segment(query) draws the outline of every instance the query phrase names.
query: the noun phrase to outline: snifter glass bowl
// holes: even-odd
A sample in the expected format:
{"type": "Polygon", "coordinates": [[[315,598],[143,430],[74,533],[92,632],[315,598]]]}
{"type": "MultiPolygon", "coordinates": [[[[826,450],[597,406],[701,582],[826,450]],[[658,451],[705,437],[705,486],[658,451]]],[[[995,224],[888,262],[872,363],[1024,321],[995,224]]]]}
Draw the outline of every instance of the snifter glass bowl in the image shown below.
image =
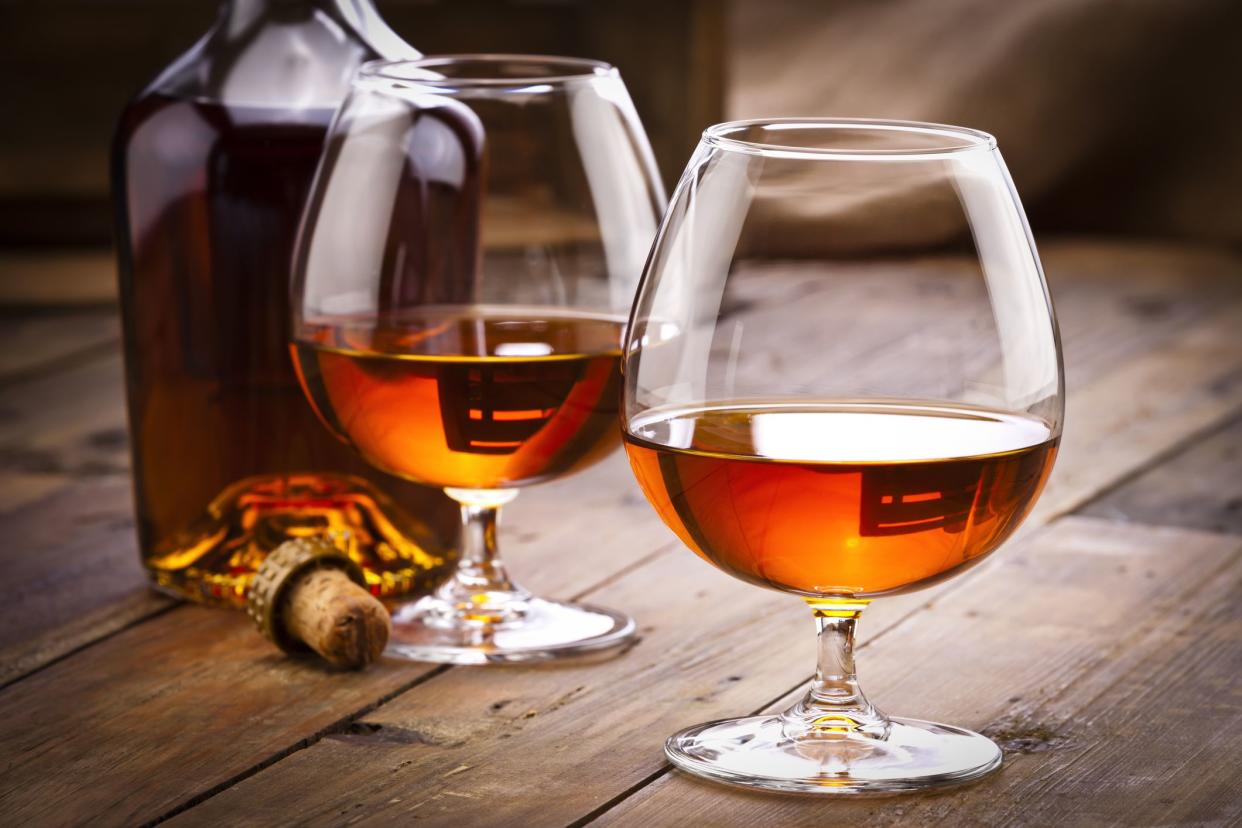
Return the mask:
{"type": "Polygon", "coordinates": [[[617,611],[538,598],[511,580],[498,554],[499,510],[525,486],[565,476],[596,462],[617,447],[621,332],[664,201],[648,143],[617,70],[597,61],[522,55],[458,55],[364,65],[331,127],[303,223],[294,265],[294,355],[304,390],[326,427],[381,471],[440,488],[462,505],[461,556],[457,571],[428,598],[395,607],[389,653],[414,660],[465,664],[552,659],[617,647],[634,637],[634,621],[617,611]]]}
{"type": "Polygon", "coordinates": [[[807,695],[784,712],[696,724],[669,738],[665,752],[677,767],[711,779],[752,788],[831,795],[920,790],[974,780],[1000,767],[1001,750],[986,737],[958,727],[886,715],[865,698],[854,673],[854,629],[872,598],[926,586],[964,571],[1005,542],[1032,508],[1056,459],[1063,411],[1061,358],[1052,305],[1022,209],[991,135],[943,125],[882,121],[788,119],[732,122],[707,129],[678,186],[647,264],[626,337],[622,418],[627,452],[639,485],[663,521],[700,557],[734,577],[804,599],[817,623],[820,660],[807,695]]]}

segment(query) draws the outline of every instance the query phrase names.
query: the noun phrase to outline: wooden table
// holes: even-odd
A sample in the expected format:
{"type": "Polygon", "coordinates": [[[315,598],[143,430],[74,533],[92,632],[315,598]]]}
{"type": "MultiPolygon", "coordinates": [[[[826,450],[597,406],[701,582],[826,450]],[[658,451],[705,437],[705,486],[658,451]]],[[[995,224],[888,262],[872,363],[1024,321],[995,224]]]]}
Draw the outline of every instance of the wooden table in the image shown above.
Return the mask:
{"type": "MultiPolygon", "coordinates": [[[[1069,824],[1223,825],[1242,821],[1242,557],[1242,260],[1225,252],[1152,244],[1117,245],[1065,240],[1042,245],[1064,333],[1069,399],[1063,447],[1052,481],[1021,535],[985,565],[926,592],[876,602],[862,621],[861,675],[874,700],[886,710],[955,723],[987,732],[1006,748],[1005,768],[980,784],[931,796],[840,801],[755,795],[701,783],[669,769],[660,746],[672,730],[706,719],[777,708],[801,692],[813,664],[812,622],[797,600],[734,582],[680,548],[643,500],[619,456],[571,480],[528,491],[509,510],[505,547],[514,570],[536,591],[623,608],[640,620],[642,641],[612,661],[550,667],[454,668],[385,661],[367,672],[342,674],[277,654],[239,614],[176,603],[144,589],[132,533],[115,315],[98,309],[8,315],[0,339],[0,488],[4,512],[0,617],[0,824],[327,824],[572,825],[1069,824]]],[[[890,277],[861,284],[852,306],[900,323],[910,295],[900,280],[919,284],[920,301],[934,302],[962,264],[947,257],[897,266],[890,277]]],[[[814,274],[794,265],[743,312],[762,313],[813,287],[814,274]]]]}

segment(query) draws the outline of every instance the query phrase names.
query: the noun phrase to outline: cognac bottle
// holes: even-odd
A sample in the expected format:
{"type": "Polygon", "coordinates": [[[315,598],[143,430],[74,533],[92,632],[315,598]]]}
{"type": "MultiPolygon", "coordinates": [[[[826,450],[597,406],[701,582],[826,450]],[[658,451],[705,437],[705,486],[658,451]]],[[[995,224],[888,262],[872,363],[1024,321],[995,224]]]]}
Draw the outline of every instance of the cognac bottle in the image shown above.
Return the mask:
{"type": "Polygon", "coordinates": [[[419,56],[384,24],[369,0],[234,0],[224,3],[216,25],[131,102],[120,118],[112,153],[131,446],[138,530],[144,563],[158,587],[200,601],[241,605],[252,575],[266,554],[288,538],[327,534],[364,568],[371,592],[383,597],[430,585],[451,566],[445,542],[452,534],[456,511],[440,493],[376,472],[323,428],[303,396],[290,359],[289,270],[294,237],[330,119],[356,67],[368,59],[419,56]]]}

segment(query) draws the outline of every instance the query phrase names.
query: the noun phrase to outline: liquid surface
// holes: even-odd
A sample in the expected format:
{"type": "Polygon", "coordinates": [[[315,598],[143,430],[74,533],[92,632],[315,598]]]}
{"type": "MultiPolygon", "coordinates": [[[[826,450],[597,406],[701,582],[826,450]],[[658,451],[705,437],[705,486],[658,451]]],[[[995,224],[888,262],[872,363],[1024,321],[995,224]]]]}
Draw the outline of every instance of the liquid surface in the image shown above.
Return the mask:
{"type": "Polygon", "coordinates": [[[605,456],[616,446],[621,319],[611,317],[582,315],[544,309],[434,308],[384,324],[363,323],[311,328],[294,343],[293,350],[305,390],[326,424],[376,466],[408,479],[438,486],[477,489],[515,487],[574,472],[605,456]]]}
{"type": "Polygon", "coordinates": [[[807,596],[828,595],[866,597],[918,585],[982,558],[1012,533],[1030,509],[1051,470],[1058,442],[1045,422],[1036,418],[972,408],[907,404],[824,403],[820,404],[738,403],[691,409],[649,412],[630,421],[625,447],[640,486],[662,519],[693,551],[725,571],[745,580],[807,596]]]}

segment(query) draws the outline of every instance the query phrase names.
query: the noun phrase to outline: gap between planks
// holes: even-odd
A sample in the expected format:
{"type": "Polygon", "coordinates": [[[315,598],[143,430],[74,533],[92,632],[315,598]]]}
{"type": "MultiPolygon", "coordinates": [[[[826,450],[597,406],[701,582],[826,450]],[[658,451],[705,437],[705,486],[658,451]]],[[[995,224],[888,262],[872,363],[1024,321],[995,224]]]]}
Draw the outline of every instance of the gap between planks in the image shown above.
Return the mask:
{"type": "Polygon", "coordinates": [[[1107,488],[1075,512],[1084,515],[1116,520],[1242,535],[1242,447],[1242,412],[1184,442],[1175,453],[1169,452],[1120,485],[1107,488]]]}
{"type": "Polygon", "coordinates": [[[142,623],[170,612],[181,606],[177,601],[162,596],[143,587],[141,592],[111,603],[96,612],[74,620],[39,638],[30,646],[16,646],[0,651],[0,691],[61,662],[94,645],[113,637],[142,623]]]}
{"type": "Polygon", "coordinates": [[[315,733],[191,798],[151,820],[142,824],[143,828],[156,825],[168,820],[225,790],[246,780],[297,751],[304,749],[328,735],[344,732],[361,718],[381,705],[431,679],[449,669],[451,665],[439,665],[385,694],[366,706],[353,712],[315,733]]]}

